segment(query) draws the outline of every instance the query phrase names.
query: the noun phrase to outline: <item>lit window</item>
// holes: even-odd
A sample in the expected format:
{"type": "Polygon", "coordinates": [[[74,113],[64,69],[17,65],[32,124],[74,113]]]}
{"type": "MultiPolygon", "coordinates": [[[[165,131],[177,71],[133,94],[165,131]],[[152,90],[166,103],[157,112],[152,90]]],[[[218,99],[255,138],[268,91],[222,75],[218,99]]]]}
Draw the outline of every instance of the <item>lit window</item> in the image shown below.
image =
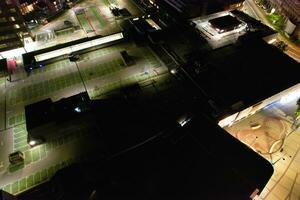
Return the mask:
{"type": "Polygon", "coordinates": [[[21,27],[17,24],[15,24],[14,27],[15,29],[19,29],[21,27]]]}
{"type": "Polygon", "coordinates": [[[15,21],[15,17],[9,17],[10,22],[11,21],[15,21]]]}
{"type": "Polygon", "coordinates": [[[28,10],[29,12],[30,10],[30,12],[34,10],[34,9],[33,5],[29,5],[27,6],[28,10]]]}
{"type": "Polygon", "coordinates": [[[16,11],[16,9],[15,8],[11,8],[10,11],[11,13],[15,13],[16,11]]]}

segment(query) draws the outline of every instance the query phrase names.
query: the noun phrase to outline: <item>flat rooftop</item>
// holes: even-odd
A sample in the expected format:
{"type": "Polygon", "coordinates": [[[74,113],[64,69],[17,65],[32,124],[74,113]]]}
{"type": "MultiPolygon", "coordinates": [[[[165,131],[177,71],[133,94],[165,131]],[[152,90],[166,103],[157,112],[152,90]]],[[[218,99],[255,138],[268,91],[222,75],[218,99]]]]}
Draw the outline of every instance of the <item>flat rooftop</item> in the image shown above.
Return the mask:
{"type": "Polygon", "coordinates": [[[227,31],[232,30],[236,27],[242,23],[242,22],[237,19],[237,18],[230,15],[226,15],[221,17],[212,19],[208,21],[211,25],[213,27],[222,30],[227,31]]]}
{"type": "Polygon", "coordinates": [[[243,4],[243,0],[190,0],[156,0],[155,3],[161,4],[165,8],[172,11],[176,16],[180,16],[185,18],[187,19],[192,18],[198,16],[202,16],[222,11],[227,9],[231,7],[231,5],[239,4],[243,4]]]}
{"type": "MultiPolygon", "coordinates": [[[[48,187],[40,195],[46,195],[46,199],[55,199],[59,197],[66,200],[79,198],[86,199],[93,190],[104,200],[115,199],[126,196],[133,200],[142,199],[146,196],[152,199],[193,199],[197,198],[208,199],[233,199],[246,200],[257,188],[260,192],[266,184],[273,172],[273,167],[269,162],[233,137],[205,116],[195,116],[183,127],[176,123],[163,125],[161,131],[155,132],[142,140],[135,140],[141,137],[141,132],[123,132],[119,131],[102,132],[103,136],[110,135],[101,139],[109,147],[120,143],[131,144],[130,146],[105,159],[99,158],[99,151],[93,155],[93,161],[71,166],[58,172],[51,181],[48,187]],[[49,191],[56,191],[49,194],[49,191]]],[[[152,126],[146,118],[140,116],[140,120],[152,126]]],[[[136,123],[128,123],[127,127],[135,129],[136,123]]],[[[25,200],[30,199],[30,193],[24,193],[25,200]]],[[[114,113],[117,117],[123,110],[114,113]]],[[[122,121],[132,121],[123,117],[122,121]]],[[[115,126],[124,128],[116,122],[115,126]]],[[[148,127],[141,130],[148,131],[148,127]]]]}
{"type": "Polygon", "coordinates": [[[193,69],[186,67],[196,79],[201,88],[221,107],[226,109],[230,109],[232,105],[239,102],[243,102],[244,108],[253,105],[295,85],[299,83],[298,71],[299,63],[280,51],[275,47],[270,45],[265,42],[254,33],[252,34],[248,34],[241,38],[238,45],[232,45],[217,49],[204,55],[200,56],[199,60],[202,67],[197,74],[193,69]]]}
{"type": "Polygon", "coordinates": [[[58,101],[54,102],[49,98],[35,103],[31,104],[25,106],[26,125],[28,131],[37,127],[53,122],[57,123],[67,121],[74,119],[78,115],[87,111],[90,109],[89,104],[90,100],[88,95],[85,91],[85,93],[80,93],[67,98],[64,98],[58,101]]]}
{"type": "Polygon", "coordinates": [[[234,44],[240,36],[246,34],[247,27],[247,23],[246,23],[237,17],[232,13],[227,11],[216,13],[209,15],[192,19],[191,20],[195,25],[195,27],[200,34],[200,37],[203,37],[208,43],[212,49],[215,49],[223,47],[227,45],[234,44]]]}

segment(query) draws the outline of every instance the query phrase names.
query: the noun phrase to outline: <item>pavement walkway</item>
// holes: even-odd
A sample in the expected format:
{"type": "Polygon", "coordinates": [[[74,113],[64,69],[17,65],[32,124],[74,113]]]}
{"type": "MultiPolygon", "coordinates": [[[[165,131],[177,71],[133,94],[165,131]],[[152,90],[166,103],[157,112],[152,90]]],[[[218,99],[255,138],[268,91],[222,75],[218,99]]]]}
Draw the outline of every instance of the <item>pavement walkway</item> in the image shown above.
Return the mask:
{"type": "Polygon", "coordinates": [[[291,129],[292,123],[285,119],[286,115],[282,115],[282,111],[278,112],[279,107],[286,106],[288,107],[295,103],[294,101],[288,103],[285,105],[280,104],[276,105],[276,109],[272,108],[266,108],[243,120],[234,124],[230,127],[225,128],[230,134],[239,139],[266,159],[273,165],[274,173],[262,192],[260,194],[255,200],[300,200],[300,175],[299,177],[300,169],[300,128],[293,130],[291,129]],[[287,135],[284,140],[280,140],[283,142],[282,148],[280,144],[274,153],[270,154],[266,153],[271,148],[274,141],[278,141],[283,135],[287,135]],[[256,123],[262,125],[255,128],[251,128],[251,124],[256,123]]]}

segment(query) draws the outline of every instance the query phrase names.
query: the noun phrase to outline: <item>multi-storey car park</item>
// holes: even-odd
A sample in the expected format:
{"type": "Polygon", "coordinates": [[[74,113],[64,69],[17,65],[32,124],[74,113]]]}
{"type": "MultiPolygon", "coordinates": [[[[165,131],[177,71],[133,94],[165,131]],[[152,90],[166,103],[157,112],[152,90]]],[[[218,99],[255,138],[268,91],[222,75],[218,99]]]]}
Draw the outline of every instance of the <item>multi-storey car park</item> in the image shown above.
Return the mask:
{"type": "MultiPolygon", "coordinates": [[[[113,17],[108,8],[113,2],[101,2],[95,6],[89,1],[83,1],[73,8],[75,20],[71,22],[80,26],[79,30],[84,36],[71,38],[66,41],[58,41],[54,46],[48,32],[43,46],[23,53],[24,61],[12,75],[11,81],[1,78],[0,103],[1,118],[0,173],[0,188],[22,199],[55,199],[61,196],[65,199],[84,198],[114,198],[128,196],[135,198],[153,198],[170,197],[180,199],[191,197],[242,199],[275,199],[297,197],[299,184],[297,164],[299,151],[298,120],[294,114],[297,100],[300,96],[297,74],[298,64],[261,39],[274,32],[238,12],[224,12],[220,15],[235,17],[234,23],[230,20],[215,21],[221,13],[188,20],[197,24],[189,29],[192,35],[201,39],[186,38],[186,32],[176,33],[166,29],[159,44],[148,42],[147,31],[141,35],[133,27],[128,31],[122,31],[127,17],[113,17]],[[204,20],[222,44],[213,46],[203,35],[199,19],[204,20]],[[185,50],[181,38],[202,50],[189,56],[179,55],[185,50]],[[92,101],[88,117],[81,117],[85,110],[79,100],[81,94],[92,101]],[[9,154],[20,151],[24,156],[24,162],[9,163],[9,154]],[[113,26],[107,29],[100,16],[108,14],[113,26]],[[121,19],[120,26],[114,26],[115,18],[121,19]],[[278,65],[286,68],[272,73],[278,65]],[[228,31],[220,32],[220,27],[227,27],[228,31]],[[23,71],[27,67],[33,67],[31,71],[23,71]],[[234,38],[221,42],[230,36],[234,38]],[[99,28],[93,28],[98,22],[99,28]]],[[[157,27],[166,27],[154,16],[150,16],[157,27]]],[[[52,31],[55,37],[69,28],[52,31]]],[[[127,6],[119,0],[113,3],[127,6]]],[[[135,4],[128,4],[130,12],[135,4]]],[[[53,22],[54,27],[63,21],[53,22]]],[[[146,15],[140,15],[138,19],[144,19],[146,15]]],[[[68,38],[67,34],[60,38],[68,38]]]]}

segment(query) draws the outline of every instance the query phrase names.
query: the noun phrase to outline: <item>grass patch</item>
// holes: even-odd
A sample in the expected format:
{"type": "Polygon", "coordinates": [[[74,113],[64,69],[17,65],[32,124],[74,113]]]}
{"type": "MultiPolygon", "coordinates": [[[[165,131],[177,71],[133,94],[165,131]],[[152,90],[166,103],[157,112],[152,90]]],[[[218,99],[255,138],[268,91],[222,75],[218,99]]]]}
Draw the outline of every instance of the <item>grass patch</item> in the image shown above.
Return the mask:
{"type": "Polygon", "coordinates": [[[285,25],[285,20],[284,16],[283,16],[279,14],[274,13],[274,14],[267,15],[267,18],[272,25],[275,29],[275,30],[280,31],[282,31],[285,25]]]}

